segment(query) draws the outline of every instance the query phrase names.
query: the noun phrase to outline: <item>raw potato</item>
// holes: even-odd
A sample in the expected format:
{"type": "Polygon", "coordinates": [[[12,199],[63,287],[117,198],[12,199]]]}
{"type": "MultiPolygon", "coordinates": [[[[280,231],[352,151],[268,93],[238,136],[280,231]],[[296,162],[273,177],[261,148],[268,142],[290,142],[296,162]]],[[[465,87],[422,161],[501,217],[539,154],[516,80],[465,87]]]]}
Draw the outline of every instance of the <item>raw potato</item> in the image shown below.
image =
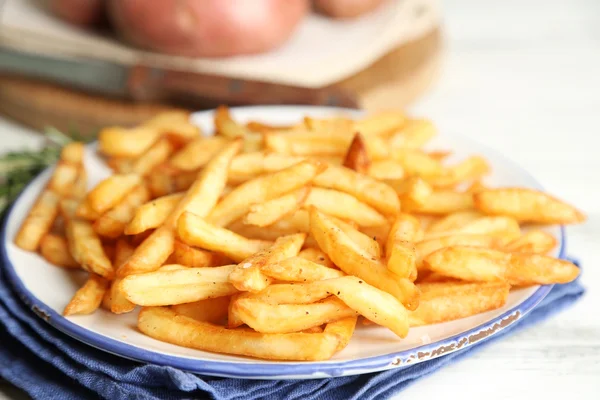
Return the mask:
{"type": "Polygon", "coordinates": [[[260,53],[279,47],[288,39],[308,11],[308,0],[179,0],[163,0],[156,2],[129,0],[108,0],[109,15],[116,29],[125,39],[138,46],[164,53],[194,57],[224,57],[236,55],[260,53]]]}
{"type": "Polygon", "coordinates": [[[318,11],[331,17],[344,19],[347,18],[355,18],[365,14],[371,12],[381,6],[385,0],[314,0],[315,6],[318,11]]]}

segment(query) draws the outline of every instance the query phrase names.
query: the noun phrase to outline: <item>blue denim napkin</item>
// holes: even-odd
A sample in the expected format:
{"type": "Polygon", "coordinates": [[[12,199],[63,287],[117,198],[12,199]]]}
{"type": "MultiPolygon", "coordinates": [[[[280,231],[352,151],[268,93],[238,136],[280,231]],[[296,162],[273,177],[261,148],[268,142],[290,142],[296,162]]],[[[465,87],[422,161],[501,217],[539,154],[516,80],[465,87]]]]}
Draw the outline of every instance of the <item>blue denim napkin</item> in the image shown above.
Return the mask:
{"type": "Polygon", "coordinates": [[[556,285],[542,302],[524,318],[490,338],[465,349],[436,359],[400,369],[348,377],[317,380],[262,381],[199,376],[169,367],[142,364],[112,355],[85,345],[59,332],[34,315],[20,300],[2,275],[0,279],[0,376],[24,390],[35,399],[184,399],[203,398],[252,400],[262,398],[338,400],[336,399],[386,399],[399,392],[416,380],[466,356],[480,348],[507,335],[543,320],[576,301],[585,292],[578,280],[565,285],[556,285]]]}

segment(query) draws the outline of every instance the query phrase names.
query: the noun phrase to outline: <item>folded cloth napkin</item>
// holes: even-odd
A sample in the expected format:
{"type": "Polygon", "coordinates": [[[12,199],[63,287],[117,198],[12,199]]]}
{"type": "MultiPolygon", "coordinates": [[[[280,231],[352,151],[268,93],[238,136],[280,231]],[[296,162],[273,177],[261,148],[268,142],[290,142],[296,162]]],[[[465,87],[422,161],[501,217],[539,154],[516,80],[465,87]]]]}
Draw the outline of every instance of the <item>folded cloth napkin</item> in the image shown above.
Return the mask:
{"type": "Polygon", "coordinates": [[[118,399],[238,399],[249,400],[262,398],[277,399],[382,399],[389,398],[420,378],[441,368],[504,336],[545,319],[574,302],[585,292],[578,280],[564,285],[555,285],[546,298],[523,319],[490,338],[475,345],[433,360],[394,370],[348,377],[312,380],[261,381],[200,376],[172,368],[155,365],[142,364],[115,356],[85,345],[59,332],[34,315],[19,299],[4,277],[0,277],[0,376],[26,391],[32,397],[38,399],[90,399],[95,398],[118,399]]]}

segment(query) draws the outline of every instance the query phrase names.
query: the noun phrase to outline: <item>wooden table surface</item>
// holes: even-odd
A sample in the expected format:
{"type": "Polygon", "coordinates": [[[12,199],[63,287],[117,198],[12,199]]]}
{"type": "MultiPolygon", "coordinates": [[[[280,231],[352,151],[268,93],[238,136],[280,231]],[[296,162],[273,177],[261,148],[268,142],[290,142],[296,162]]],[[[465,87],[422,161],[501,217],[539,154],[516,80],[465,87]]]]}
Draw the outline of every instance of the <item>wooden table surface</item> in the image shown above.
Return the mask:
{"type": "MultiPolygon", "coordinates": [[[[430,93],[413,105],[412,111],[434,119],[442,132],[457,132],[474,138],[507,155],[533,174],[546,189],[576,204],[587,213],[589,220],[585,225],[567,229],[569,253],[581,259],[584,270],[582,279],[588,293],[579,303],[551,320],[505,339],[412,385],[396,398],[429,399],[438,397],[487,400],[559,398],[598,399],[600,395],[600,227],[600,189],[597,176],[600,166],[597,148],[600,144],[600,0],[507,0],[494,2],[473,0],[447,0],[442,3],[445,9],[446,53],[441,77],[430,93]]],[[[0,151],[36,145],[38,139],[35,135],[7,121],[0,120],[0,151]]],[[[0,384],[0,398],[25,398],[4,384],[0,384]]]]}

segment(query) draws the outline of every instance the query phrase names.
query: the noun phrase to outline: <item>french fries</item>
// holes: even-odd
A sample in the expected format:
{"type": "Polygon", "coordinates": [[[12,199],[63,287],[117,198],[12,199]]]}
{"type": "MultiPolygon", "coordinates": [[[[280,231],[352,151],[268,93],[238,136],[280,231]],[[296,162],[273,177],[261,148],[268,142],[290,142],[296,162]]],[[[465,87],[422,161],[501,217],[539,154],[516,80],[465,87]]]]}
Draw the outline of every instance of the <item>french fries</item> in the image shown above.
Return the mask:
{"type": "Polygon", "coordinates": [[[510,293],[528,286],[566,283],[578,278],[580,270],[570,262],[549,255],[559,242],[543,225],[582,223],[586,216],[571,205],[540,191],[526,188],[492,188],[483,180],[493,169],[484,157],[473,155],[455,163],[448,158],[453,149],[429,149],[424,146],[437,132],[432,122],[392,110],[354,119],[341,114],[331,118],[302,117],[297,123],[276,126],[263,122],[237,120],[225,105],[214,112],[215,137],[203,137],[186,112],[168,112],[135,127],[107,127],[100,133],[98,150],[114,173],[88,191],[82,143],[66,145],[54,171],[13,240],[25,251],[37,252],[49,262],[65,269],[82,269],[89,276],[64,309],[64,315],[138,312],[137,329],[155,339],[200,350],[272,360],[293,361],[329,360],[351,342],[355,329],[388,329],[401,341],[412,328],[451,321],[506,307],[510,293]]]}

